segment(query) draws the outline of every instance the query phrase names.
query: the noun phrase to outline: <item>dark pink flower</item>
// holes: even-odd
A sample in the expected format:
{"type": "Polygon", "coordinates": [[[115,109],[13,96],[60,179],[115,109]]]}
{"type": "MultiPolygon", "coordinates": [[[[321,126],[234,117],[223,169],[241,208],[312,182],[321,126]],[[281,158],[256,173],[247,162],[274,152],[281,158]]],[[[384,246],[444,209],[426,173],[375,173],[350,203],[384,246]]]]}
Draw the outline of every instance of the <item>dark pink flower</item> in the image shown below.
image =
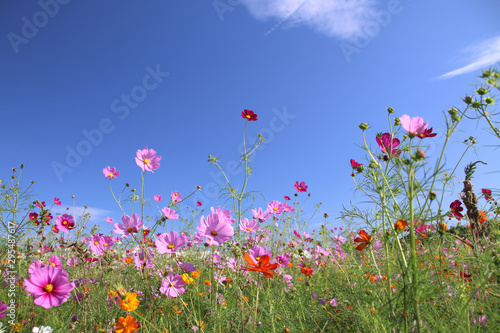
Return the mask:
{"type": "Polygon", "coordinates": [[[199,201],[196,202],[198,203],[196,203],[198,207],[201,207],[202,205],[203,204],[199,201]]]}
{"type": "Polygon", "coordinates": [[[481,190],[484,196],[487,201],[492,200],[492,191],[489,189],[483,189],[481,190]]]}
{"type": "Polygon", "coordinates": [[[306,182],[301,182],[300,185],[298,180],[294,185],[294,186],[298,193],[299,192],[306,192],[308,188],[308,186],[304,183],[306,182]]]}
{"type": "Polygon", "coordinates": [[[461,203],[458,199],[456,200],[450,204],[450,216],[455,216],[458,220],[462,220],[460,218],[464,215],[460,213],[463,211],[463,207],[461,207],[461,203]]]}
{"type": "Polygon", "coordinates": [[[161,156],[156,156],[156,151],[152,149],[147,150],[149,149],[146,146],[144,149],[140,150],[137,151],[135,161],[136,159],[136,164],[144,171],[149,171],[153,172],[153,171],[158,169],[160,165],[161,156]]]}
{"type": "Polygon", "coordinates": [[[34,303],[47,309],[54,306],[58,306],[67,301],[71,294],[70,293],[75,287],[74,282],[68,282],[68,275],[66,271],[52,266],[41,268],[32,273],[29,279],[25,279],[23,284],[29,295],[35,297],[34,303]]]}
{"type": "Polygon", "coordinates": [[[350,162],[352,169],[358,169],[356,168],[360,167],[364,165],[357,162],[353,159],[351,159],[350,162]]]}
{"type": "Polygon", "coordinates": [[[8,305],[7,304],[0,301],[0,319],[6,316],[8,308],[8,305]]]}
{"type": "Polygon", "coordinates": [[[292,199],[288,196],[284,196],[284,199],[286,200],[290,200],[292,199]]]}
{"type": "Polygon", "coordinates": [[[68,234],[70,230],[74,229],[75,225],[75,223],[72,216],[67,214],[62,214],[64,215],[59,215],[56,220],[55,225],[57,229],[64,232],[68,234]]]}
{"type": "Polygon", "coordinates": [[[423,133],[415,135],[421,139],[429,137],[434,137],[438,134],[436,133],[432,133],[433,129],[434,128],[432,128],[425,130],[423,133]]]}
{"type": "Polygon", "coordinates": [[[59,198],[55,197],[54,198],[54,204],[59,205],[61,205],[61,202],[59,198]]]}
{"type": "Polygon", "coordinates": [[[254,111],[246,109],[242,112],[241,116],[249,121],[256,121],[257,119],[257,114],[254,113],[254,111]]]}
{"type": "Polygon", "coordinates": [[[109,165],[102,170],[106,178],[112,179],[117,177],[120,173],[121,172],[117,171],[115,167],[110,168],[109,165]]]}
{"type": "Polygon", "coordinates": [[[402,152],[396,149],[399,145],[400,144],[400,140],[394,137],[391,141],[392,135],[389,133],[385,133],[380,136],[376,136],[376,140],[381,150],[386,154],[390,156],[393,156],[398,157],[400,154],[402,152]]]}

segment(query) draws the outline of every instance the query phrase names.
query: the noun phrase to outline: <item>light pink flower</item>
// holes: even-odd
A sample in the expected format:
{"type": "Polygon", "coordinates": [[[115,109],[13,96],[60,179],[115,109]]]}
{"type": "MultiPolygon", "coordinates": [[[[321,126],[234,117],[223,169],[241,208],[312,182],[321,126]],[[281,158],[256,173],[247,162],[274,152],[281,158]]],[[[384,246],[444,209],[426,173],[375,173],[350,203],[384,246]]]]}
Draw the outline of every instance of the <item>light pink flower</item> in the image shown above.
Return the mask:
{"type": "Polygon", "coordinates": [[[250,220],[250,221],[246,218],[245,218],[241,220],[240,225],[240,230],[246,233],[254,233],[258,231],[259,227],[258,222],[254,219],[250,220]]]}
{"type": "Polygon", "coordinates": [[[158,195],[154,195],[154,200],[158,201],[162,201],[162,196],[158,195]]]}
{"type": "Polygon", "coordinates": [[[226,221],[220,218],[220,214],[209,214],[206,219],[203,215],[200,221],[201,225],[197,226],[198,231],[197,235],[201,238],[201,237],[205,237],[208,244],[213,244],[217,246],[221,245],[228,240],[234,235],[234,231],[232,225],[226,221]]]}
{"type": "Polygon", "coordinates": [[[166,207],[162,209],[162,211],[163,215],[168,219],[169,219],[173,220],[178,219],[179,216],[176,214],[174,209],[170,209],[166,207]]]}
{"type": "Polygon", "coordinates": [[[107,167],[103,168],[103,174],[104,174],[106,178],[112,179],[118,177],[120,173],[121,172],[117,171],[115,167],[110,168],[108,165],[107,167]]]}
{"type": "Polygon", "coordinates": [[[111,223],[113,222],[113,219],[109,217],[106,217],[105,221],[106,219],[106,222],[111,223]]]}
{"type": "Polygon", "coordinates": [[[127,216],[129,215],[124,215],[121,220],[122,220],[122,224],[118,223],[115,223],[114,227],[114,231],[115,233],[124,235],[125,237],[137,232],[141,229],[143,225],[143,221],[138,219],[140,219],[140,218],[138,214],[133,214],[132,217],[127,216]]]}
{"type": "Polygon", "coordinates": [[[152,149],[148,150],[147,146],[143,149],[137,151],[135,161],[136,159],[136,164],[144,171],[149,171],[153,172],[153,171],[158,169],[160,165],[161,156],[156,156],[156,151],[152,149]]]}
{"type": "Polygon", "coordinates": [[[432,137],[437,135],[437,133],[432,133],[432,128],[427,131],[428,122],[424,123],[423,119],[420,117],[415,117],[411,118],[411,117],[405,114],[399,118],[401,123],[402,127],[407,131],[410,138],[417,136],[421,139],[427,137],[432,137]]]}
{"type": "Polygon", "coordinates": [[[171,193],[171,198],[174,203],[177,203],[181,201],[182,199],[182,195],[177,191],[175,191],[171,193]]]}
{"type": "Polygon", "coordinates": [[[25,279],[23,284],[29,295],[35,297],[34,303],[47,309],[54,306],[58,306],[67,301],[71,294],[70,293],[75,287],[74,282],[68,282],[68,276],[67,272],[59,268],[49,266],[37,270],[31,274],[30,279],[25,279]]]}

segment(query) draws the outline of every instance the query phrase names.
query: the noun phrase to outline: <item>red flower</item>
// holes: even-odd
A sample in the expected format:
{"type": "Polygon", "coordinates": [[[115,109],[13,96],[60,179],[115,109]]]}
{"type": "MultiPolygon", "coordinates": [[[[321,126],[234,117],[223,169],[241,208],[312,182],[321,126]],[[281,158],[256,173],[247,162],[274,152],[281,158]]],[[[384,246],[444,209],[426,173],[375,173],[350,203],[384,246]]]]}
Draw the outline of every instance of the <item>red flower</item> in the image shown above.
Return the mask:
{"type": "Polygon", "coordinates": [[[463,211],[463,207],[461,207],[461,203],[458,199],[456,200],[450,204],[450,216],[452,215],[456,217],[458,220],[462,220],[460,218],[464,215],[459,212],[463,211]]]}
{"type": "Polygon", "coordinates": [[[251,110],[246,109],[242,112],[241,116],[249,121],[256,121],[257,119],[257,114],[256,114],[251,110]]]}
{"type": "Polygon", "coordinates": [[[352,169],[356,169],[361,166],[362,166],[364,165],[357,162],[353,159],[351,159],[350,162],[352,169]]]}
{"type": "Polygon", "coordinates": [[[361,244],[356,247],[356,248],[358,251],[362,251],[368,244],[370,244],[373,239],[373,237],[367,234],[366,231],[362,230],[359,232],[359,236],[361,237],[356,237],[358,238],[354,239],[354,242],[359,243],[361,244]]]}
{"type": "Polygon", "coordinates": [[[57,205],[61,205],[61,202],[59,198],[55,197],[54,198],[54,203],[57,205]]]}
{"type": "Polygon", "coordinates": [[[243,270],[249,271],[262,272],[266,277],[270,278],[274,278],[275,277],[271,274],[279,274],[275,272],[271,271],[274,270],[278,267],[278,263],[269,265],[270,258],[269,255],[263,255],[259,260],[257,264],[254,261],[249,255],[250,254],[245,254],[244,257],[245,261],[252,267],[244,267],[243,270]]]}
{"type": "Polygon", "coordinates": [[[492,200],[492,193],[490,189],[483,189],[481,190],[486,200],[492,200]]]}
{"type": "Polygon", "coordinates": [[[305,266],[301,268],[301,272],[305,275],[309,277],[310,276],[312,275],[313,271],[314,270],[310,267],[305,267],[305,266]]]}
{"type": "Polygon", "coordinates": [[[469,274],[464,273],[466,272],[460,272],[460,277],[466,281],[469,282],[473,281],[472,280],[471,278],[470,280],[471,275],[469,274]]]}
{"type": "Polygon", "coordinates": [[[433,128],[429,128],[431,129],[426,129],[423,133],[417,134],[416,133],[416,137],[419,137],[421,139],[429,137],[434,137],[438,134],[436,133],[432,133],[433,128]]]}

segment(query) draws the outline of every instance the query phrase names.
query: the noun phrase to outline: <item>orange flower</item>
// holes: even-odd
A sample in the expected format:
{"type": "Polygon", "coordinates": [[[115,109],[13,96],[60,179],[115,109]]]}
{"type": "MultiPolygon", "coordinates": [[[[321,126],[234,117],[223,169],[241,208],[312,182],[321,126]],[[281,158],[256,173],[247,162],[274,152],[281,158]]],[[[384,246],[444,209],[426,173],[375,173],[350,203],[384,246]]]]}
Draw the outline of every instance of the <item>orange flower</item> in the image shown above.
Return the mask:
{"type": "Polygon", "coordinates": [[[128,317],[119,317],[118,322],[115,326],[115,331],[118,333],[131,333],[135,332],[138,328],[138,326],[137,322],[135,318],[129,315],[126,316],[128,317]]]}
{"type": "Polygon", "coordinates": [[[200,276],[201,271],[200,270],[196,270],[196,271],[191,272],[191,276],[194,278],[199,278],[200,276]]]}
{"type": "Polygon", "coordinates": [[[481,211],[479,211],[481,217],[480,218],[479,222],[482,223],[486,222],[487,221],[487,217],[485,213],[481,211]]]}
{"type": "Polygon", "coordinates": [[[312,275],[313,271],[311,267],[303,267],[302,266],[301,271],[304,275],[308,276],[308,277],[312,275]]]}
{"type": "Polygon", "coordinates": [[[439,224],[439,229],[442,231],[447,231],[448,229],[448,227],[446,223],[443,222],[439,224]]]}
{"type": "Polygon", "coordinates": [[[406,221],[402,220],[398,220],[394,225],[394,229],[398,232],[403,230],[409,223],[406,221]]]}
{"type": "Polygon", "coordinates": [[[205,280],[204,284],[207,284],[205,285],[210,286],[211,284],[212,283],[208,280],[205,280]]]}
{"type": "Polygon", "coordinates": [[[129,257],[128,256],[125,260],[126,264],[131,264],[133,261],[133,259],[129,257]]]}
{"type": "Polygon", "coordinates": [[[126,296],[125,300],[119,299],[119,303],[122,309],[128,312],[131,312],[137,309],[140,302],[137,298],[137,294],[135,293],[127,293],[126,296]]]}
{"type": "Polygon", "coordinates": [[[263,255],[259,260],[257,264],[255,263],[251,257],[247,254],[244,255],[245,261],[252,267],[244,267],[243,270],[259,272],[262,272],[266,277],[270,278],[274,278],[275,277],[271,274],[277,274],[275,275],[279,274],[271,271],[274,270],[278,267],[278,264],[269,264],[270,259],[269,255],[263,255]]]}
{"type": "Polygon", "coordinates": [[[467,226],[467,229],[471,229],[471,225],[469,223],[467,226]]]}
{"type": "Polygon", "coordinates": [[[356,248],[358,251],[362,251],[366,246],[372,242],[373,238],[373,237],[367,234],[366,231],[362,230],[359,232],[359,236],[361,237],[356,237],[358,238],[354,239],[354,242],[359,243],[361,244],[356,247],[356,248]]]}

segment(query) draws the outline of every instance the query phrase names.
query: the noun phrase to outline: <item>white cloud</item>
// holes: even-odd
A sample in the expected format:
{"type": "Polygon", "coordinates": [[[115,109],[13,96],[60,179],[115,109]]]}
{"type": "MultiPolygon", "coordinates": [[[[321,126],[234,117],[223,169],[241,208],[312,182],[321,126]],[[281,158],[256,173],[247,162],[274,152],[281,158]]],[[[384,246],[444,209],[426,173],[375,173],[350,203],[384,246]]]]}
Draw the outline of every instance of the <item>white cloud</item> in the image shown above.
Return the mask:
{"type": "Polygon", "coordinates": [[[241,3],[245,5],[254,17],[261,20],[266,20],[273,19],[277,20],[271,32],[279,27],[288,26],[307,25],[318,31],[331,37],[335,37],[343,39],[351,39],[362,30],[367,21],[374,19],[370,13],[375,9],[376,0],[240,0],[241,3]]]}
{"type": "Polygon", "coordinates": [[[103,209],[93,207],[89,207],[88,206],[86,210],[83,206],[76,206],[74,210],[73,207],[63,206],[55,206],[51,209],[52,215],[59,214],[68,214],[72,215],[76,222],[85,212],[90,214],[90,221],[95,223],[100,222],[104,222],[106,217],[110,216],[113,212],[103,209]]]}
{"type": "Polygon", "coordinates": [[[468,63],[468,64],[464,66],[446,73],[436,78],[439,79],[447,79],[459,75],[479,70],[494,64],[500,60],[500,36],[497,36],[482,42],[470,45],[463,50],[462,53],[466,54],[464,61],[468,63]]]}

